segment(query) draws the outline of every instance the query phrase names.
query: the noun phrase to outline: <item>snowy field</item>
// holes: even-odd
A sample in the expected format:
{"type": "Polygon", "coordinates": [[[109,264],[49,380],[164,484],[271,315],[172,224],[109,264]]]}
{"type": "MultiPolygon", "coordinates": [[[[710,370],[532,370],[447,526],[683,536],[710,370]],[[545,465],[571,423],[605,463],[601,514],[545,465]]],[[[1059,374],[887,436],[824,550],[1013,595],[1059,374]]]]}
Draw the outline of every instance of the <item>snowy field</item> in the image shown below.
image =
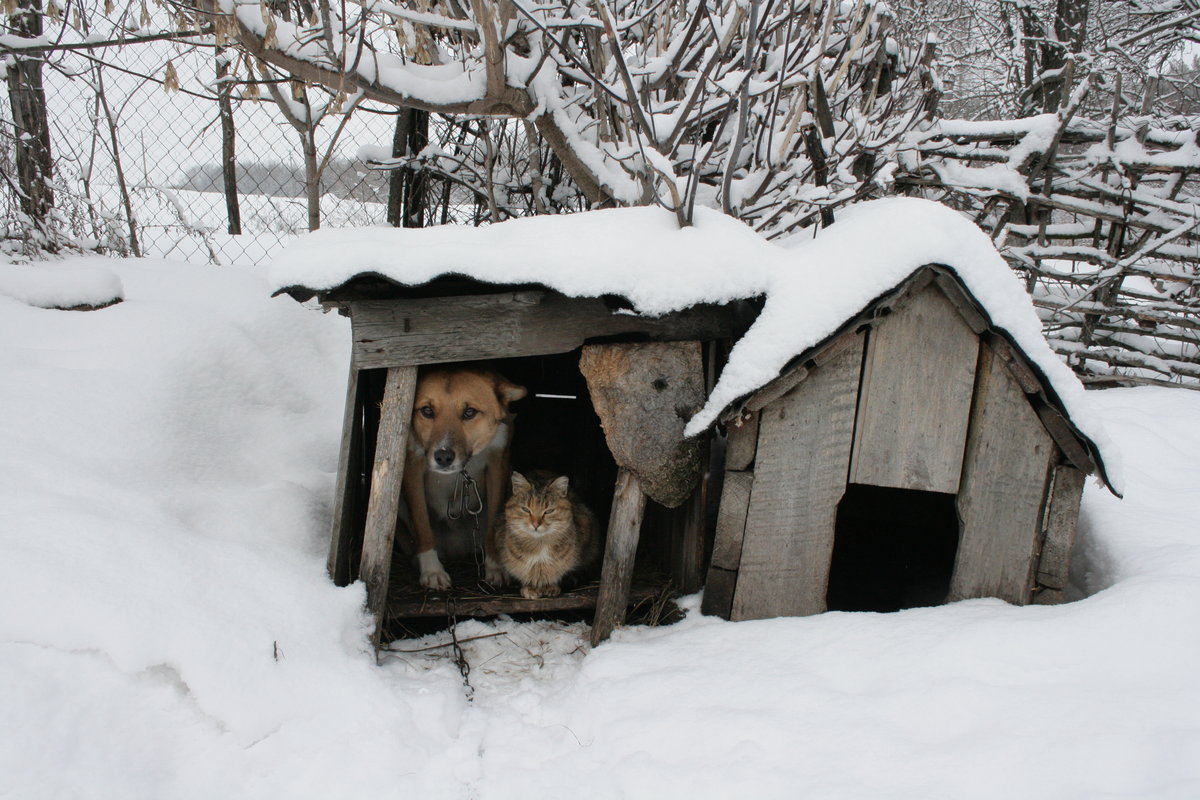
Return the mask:
{"type": "MultiPolygon", "coordinates": [[[[460,637],[502,634],[464,644],[476,693],[470,702],[444,648],[390,656],[378,667],[367,649],[362,585],[336,589],[323,572],[349,338],[346,320],[268,296],[265,269],[79,258],[59,268],[61,281],[109,292],[119,278],[126,302],[90,313],[43,310],[0,295],[0,797],[9,798],[589,798],[1198,798],[1200,789],[1200,393],[1165,389],[1111,390],[1095,398],[1125,465],[1125,500],[1088,486],[1073,577],[1079,601],[1062,606],[1017,608],[989,599],[887,615],[832,613],[810,618],[731,623],[700,616],[693,596],[687,620],[669,628],[624,630],[590,653],[577,626],[471,622],[460,625],[460,637]]],[[[403,645],[415,649],[445,642],[436,636],[403,645]]]]}

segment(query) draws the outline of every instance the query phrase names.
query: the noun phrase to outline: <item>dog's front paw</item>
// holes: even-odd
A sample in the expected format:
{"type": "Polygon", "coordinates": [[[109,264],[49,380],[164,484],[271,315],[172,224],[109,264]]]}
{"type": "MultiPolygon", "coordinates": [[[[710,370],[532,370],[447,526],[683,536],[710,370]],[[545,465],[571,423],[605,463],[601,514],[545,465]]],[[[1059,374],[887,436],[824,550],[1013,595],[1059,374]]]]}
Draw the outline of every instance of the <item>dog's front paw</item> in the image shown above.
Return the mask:
{"type": "Polygon", "coordinates": [[[450,577],[443,567],[435,551],[431,550],[417,555],[417,559],[420,573],[419,583],[424,589],[442,590],[448,589],[452,586],[450,577]]]}
{"type": "Polygon", "coordinates": [[[433,590],[448,590],[451,586],[451,579],[447,572],[440,570],[435,572],[423,573],[420,576],[420,584],[423,588],[433,590]]]}

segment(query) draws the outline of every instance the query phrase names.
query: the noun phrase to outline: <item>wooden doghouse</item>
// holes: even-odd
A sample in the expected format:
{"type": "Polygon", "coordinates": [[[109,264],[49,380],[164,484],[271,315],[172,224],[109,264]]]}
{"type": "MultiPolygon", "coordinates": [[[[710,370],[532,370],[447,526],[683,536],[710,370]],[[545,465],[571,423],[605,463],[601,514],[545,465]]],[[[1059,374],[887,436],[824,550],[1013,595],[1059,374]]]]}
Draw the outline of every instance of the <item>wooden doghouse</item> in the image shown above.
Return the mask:
{"type": "Polygon", "coordinates": [[[645,538],[655,539],[668,563],[672,585],[695,591],[702,576],[704,552],[704,487],[699,484],[701,460],[708,456],[704,441],[682,441],[683,415],[699,407],[711,382],[718,342],[734,335],[732,307],[700,305],[654,318],[631,314],[618,297],[570,297],[542,286],[487,284],[459,276],[443,276],[419,285],[406,285],[366,273],[328,290],[291,286],[285,290],[300,301],[313,297],[351,317],[352,359],[347,390],[328,569],[339,586],[363,579],[374,620],[376,647],[386,640],[388,624],[419,617],[471,616],[595,609],[592,638],[596,643],[623,621],[629,601],[663,589],[662,583],[630,590],[647,496],[677,509],[659,508],[645,538]],[[609,510],[605,552],[599,586],[536,600],[524,599],[513,591],[425,592],[412,585],[407,595],[397,589],[407,559],[394,552],[405,448],[418,372],[420,366],[482,360],[530,390],[530,397],[519,402],[513,465],[523,469],[517,447],[544,453],[567,451],[561,470],[570,474],[602,519],[609,510]],[[654,435],[619,422],[623,394],[641,397],[632,420],[656,419],[668,427],[666,453],[639,444],[654,435]],[[530,410],[535,394],[577,398],[578,408],[565,412],[550,399],[541,412],[530,410]]]}
{"type": "Polygon", "coordinates": [[[975,597],[997,597],[1016,604],[1057,601],[1063,595],[1085,474],[1105,472],[1096,445],[1073,424],[1047,379],[1005,332],[994,327],[986,310],[951,269],[926,266],[851,317],[816,346],[796,355],[779,377],[724,413],[728,443],[716,535],[703,603],[704,612],[734,619],[816,614],[830,609],[883,611],[975,597]]]}

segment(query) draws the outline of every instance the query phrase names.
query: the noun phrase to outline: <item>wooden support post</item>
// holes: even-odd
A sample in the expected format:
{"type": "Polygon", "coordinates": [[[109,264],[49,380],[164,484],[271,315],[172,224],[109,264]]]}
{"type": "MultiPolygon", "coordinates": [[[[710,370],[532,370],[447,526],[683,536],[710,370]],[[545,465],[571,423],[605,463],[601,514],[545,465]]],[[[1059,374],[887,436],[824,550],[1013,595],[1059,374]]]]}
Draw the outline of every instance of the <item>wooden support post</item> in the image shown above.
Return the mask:
{"type": "Polygon", "coordinates": [[[634,562],[646,500],[638,479],[632,471],[622,468],[618,472],[609,524],[600,585],[590,642],[595,646],[608,637],[614,628],[623,623],[626,615],[634,562]]]}
{"type": "Polygon", "coordinates": [[[359,372],[353,363],[350,368],[343,421],[337,480],[335,489],[330,548],[327,567],[329,574],[337,586],[345,586],[353,582],[357,577],[353,572],[352,556],[356,544],[361,545],[354,522],[359,495],[359,485],[358,464],[361,457],[362,441],[362,399],[360,389],[359,372]]]}
{"type": "Polygon", "coordinates": [[[386,613],[386,606],[394,540],[405,458],[406,442],[415,394],[417,369],[412,366],[389,368],[384,389],[364,536],[360,574],[367,587],[367,606],[374,619],[375,629],[372,640],[377,649],[380,645],[386,613]]]}
{"type": "MultiPolygon", "coordinates": [[[[687,500],[679,507],[671,511],[671,577],[681,593],[690,594],[700,590],[704,555],[705,525],[708,501],[706,481],[702,479],[687,500]]],[[[709,455],[705,449],[702,453],[702,476],[708,473],[709,455]]]]}

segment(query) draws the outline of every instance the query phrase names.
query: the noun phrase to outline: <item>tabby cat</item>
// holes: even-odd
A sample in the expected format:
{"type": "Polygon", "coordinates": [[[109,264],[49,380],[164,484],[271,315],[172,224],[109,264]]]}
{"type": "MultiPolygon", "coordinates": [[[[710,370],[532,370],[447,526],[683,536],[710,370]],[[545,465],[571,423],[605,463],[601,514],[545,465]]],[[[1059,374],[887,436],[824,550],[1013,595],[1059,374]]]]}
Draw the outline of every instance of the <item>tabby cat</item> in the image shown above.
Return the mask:
{"type": "Polygon", "coordinates": [[[529,479],[517,472],[512,473],[512,495],[505,506],[497,541],[501,564],[521,585],[521,595],[529,599],[558,596],[561,592],[560,583],[569,572],[588,566],[598,555],[597,524],[594,516],[569,488],[568,477],[532,472],[529,479]]]}

